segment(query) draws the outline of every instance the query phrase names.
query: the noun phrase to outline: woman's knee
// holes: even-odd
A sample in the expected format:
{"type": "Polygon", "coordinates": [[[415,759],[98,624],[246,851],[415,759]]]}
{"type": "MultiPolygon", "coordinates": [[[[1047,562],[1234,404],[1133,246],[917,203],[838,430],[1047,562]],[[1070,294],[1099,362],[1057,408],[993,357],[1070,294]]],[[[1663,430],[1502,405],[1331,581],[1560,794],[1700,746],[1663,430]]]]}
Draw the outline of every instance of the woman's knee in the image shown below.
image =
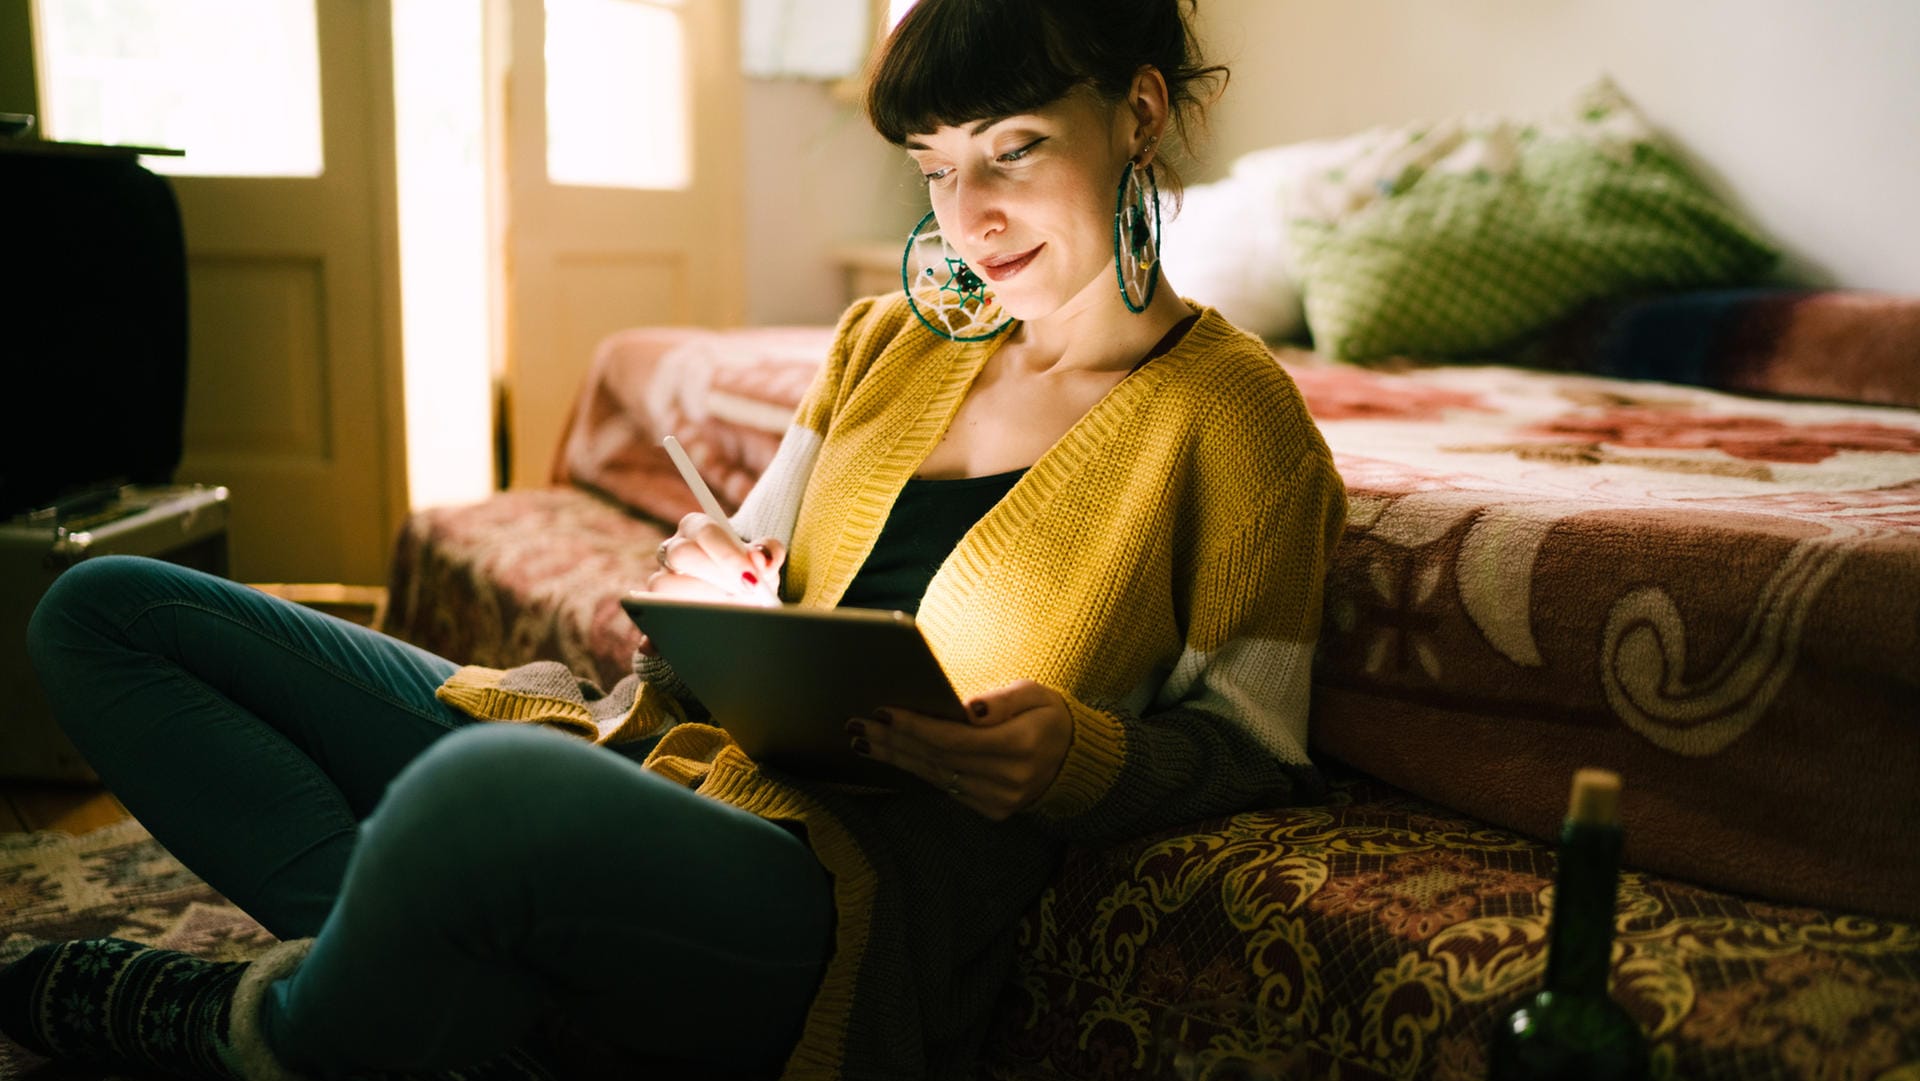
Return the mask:
{"type": "Polygon", "coordinates": [[[538,855],[565,834],[570,823],[554,810],[555,794],[566,790],[567,760],[594,750],[572,738],[536,728],[512,724],[472,724],[436,740],[398,774],[363,827],[357,859],[425,869],[431,865],[439,876],[457,878],[467,867],[481,874],[538,855]]]}
{"type": "Polygon", "coordinates": [[[167,564],[134,555],[103,555],[66,568],[44,594],[27,620],[27,656],[44,685],[51,686],[74,674],[78,663],[84,677],[84,657],[98,657],[98,649],[119,637],[121,621],[135,597],[151,594],[155,568],[167,564]]]}
{"type": "Polygon", "coordinates": [[[28,622],[27,643],[29,657],[44,679],[67,648],[114,633],[117,614],[127,611],[133,601],[153,594],[155,577],[165,575],[172,565],[146,557],[111,555],[85,560],[61,573],[39,600],[28,622]]]}
{"type": "Polygon", "coordinates": [[[594,750],[579,740],[533,725],[507,723],[483,723],[464,726],[435,741],[398,775],[389,790],[387,801],[409,809],[453,804],[447,809],[455,813],[469,813],[477,809],[472,805],[495,806],[516,801],[550,784],[551,776],[566,774],[568,761],[594,750]]]}

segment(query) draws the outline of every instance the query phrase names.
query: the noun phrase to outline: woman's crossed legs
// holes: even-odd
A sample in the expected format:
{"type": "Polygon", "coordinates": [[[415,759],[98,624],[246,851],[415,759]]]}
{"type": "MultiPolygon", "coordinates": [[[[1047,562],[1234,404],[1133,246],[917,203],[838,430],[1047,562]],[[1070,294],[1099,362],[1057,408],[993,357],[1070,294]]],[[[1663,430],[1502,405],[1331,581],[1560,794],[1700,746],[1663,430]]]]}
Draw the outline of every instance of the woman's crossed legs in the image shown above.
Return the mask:
{"type": "Polygon", "coordinates": [[[35,614],[29,646],[62,724],[108,785],[172,852],[280,937],[319,936],[305,962],[265,997],[262,1023],[286,1063],[322,1075],[350,1068],[432,1069],[479,1061],[511,1047],[543,1016],[557,1009],[607,1042],[640,1055],[692,1058],[734,1068],[777,1065],[794,1040],[832,945],[832,882],[802,842],[783,828],[680,788],[622,755],[544,730],[473,724],[432,696],[454,664],[404,643],[210,576],[150,560],[101,557],[63,574],[35,614]]]}

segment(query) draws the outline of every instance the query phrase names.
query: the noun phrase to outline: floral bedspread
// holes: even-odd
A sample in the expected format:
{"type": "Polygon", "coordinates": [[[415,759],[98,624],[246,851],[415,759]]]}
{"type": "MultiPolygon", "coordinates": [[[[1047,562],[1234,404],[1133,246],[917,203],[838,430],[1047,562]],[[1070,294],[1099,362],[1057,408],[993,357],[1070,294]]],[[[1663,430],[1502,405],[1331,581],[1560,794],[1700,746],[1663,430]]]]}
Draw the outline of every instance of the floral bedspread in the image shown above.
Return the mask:
{"type": "Polygon", "coordinates": [[[1499,367],[1436,367],[1387,373],[1286,356],[1349,485],[1350,523],[1329,581],[1313,729],[1318,749],[1428,798],[1539,837],[1557,829],[1572,768],[1597,763],[1624,774],[1630,861],[1730,889],[1912,917],[1920,913],[1920,864],[1912,845],[1920,820],[1920,510],[1920,410],[1740,397],[1697,388],[1499,367]]]}

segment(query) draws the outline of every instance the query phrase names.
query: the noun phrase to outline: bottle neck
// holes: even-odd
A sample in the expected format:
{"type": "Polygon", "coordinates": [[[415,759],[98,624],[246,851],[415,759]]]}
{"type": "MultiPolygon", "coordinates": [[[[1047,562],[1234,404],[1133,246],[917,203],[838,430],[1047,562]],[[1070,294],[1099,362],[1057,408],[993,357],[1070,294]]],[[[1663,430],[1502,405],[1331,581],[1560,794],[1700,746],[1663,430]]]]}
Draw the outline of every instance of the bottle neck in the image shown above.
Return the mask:
{"type": "Polygon", "coordinates": [[[1619,827],[1566,823],[1561,834],[1554,904],[1551,912],[1546,988],[1565,994],[1606,996],[1614,927],[1619,858],[1623,835],[1619,827]]]}

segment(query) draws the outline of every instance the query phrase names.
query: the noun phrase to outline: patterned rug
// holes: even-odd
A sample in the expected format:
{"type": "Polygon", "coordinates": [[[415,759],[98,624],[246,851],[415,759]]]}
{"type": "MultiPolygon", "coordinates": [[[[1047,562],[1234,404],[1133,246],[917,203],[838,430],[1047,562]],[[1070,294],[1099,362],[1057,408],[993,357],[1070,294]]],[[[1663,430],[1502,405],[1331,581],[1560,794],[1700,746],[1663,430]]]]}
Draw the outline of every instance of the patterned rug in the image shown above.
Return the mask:
{"type": "MultiPolygon", "coordinates": [[[[71,938],[113,936],[189,952],[217,961],[252,958],[275,941],[270,934],[181,865],[136,822],[129,820],[80,836],[51,831],[0,836],[0,967],[9,964],[42,943],[71,938]]],[[[80,1081],[122,1076],[54,1066],[0,1035],[0,1081],[80,1081]]]]}

